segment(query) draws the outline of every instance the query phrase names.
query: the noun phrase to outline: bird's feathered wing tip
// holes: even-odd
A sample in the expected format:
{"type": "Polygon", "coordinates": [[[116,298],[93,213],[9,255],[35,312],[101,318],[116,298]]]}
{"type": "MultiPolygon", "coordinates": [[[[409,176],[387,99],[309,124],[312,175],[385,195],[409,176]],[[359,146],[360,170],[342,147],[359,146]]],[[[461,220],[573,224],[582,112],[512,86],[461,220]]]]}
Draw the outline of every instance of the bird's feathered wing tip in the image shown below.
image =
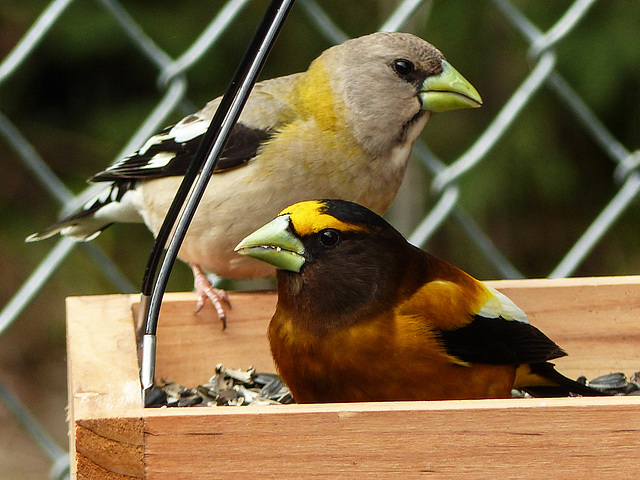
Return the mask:
{"type": "Polygon", "coordinates": [[[112,224],[110,223],[105,225],[103,222],[91,222],[91,214],[87,214],[83,211],[69,217],[64,218],[39,232],[34,233],[26,237],[25,241],[30,243],[43,240],[51,237],[59,233],[64,236],[70,237],[77,241],[87,242],[93,240],[105,229],[112,224]],[[88,221],[83,221],[84,218],[88,221]]]}
{"type": "Polygon", "coordinates": [[[41,231],[31,234],[25,238],[25,242],[29,243],[38,241],[43,240],[52,236],[59,232],[61,230],[58,228],[54,228],[55,224],[41,231]]]}
{"type": "Polygon", "coordinates": [[[139,194],[135,189],[135,181],[127,180],[122,180],[108,185],[105,189],[86,203],[81,210],[69,216],[63,218],[57,222],[39,232],[29,235],[25,240],[29,242],[39,241],[50,237],[58,233],[72,238],[77,241],[89,241],[93,239],[116,221],[142,222],[142,219],[136,208],[139,202],[139,194]]]}
{"type": "Polygon", "coordinates": [[[589,396],[609,396],[609,394],[600,391],[566,377],[554,369],[554,364],[547,362],[529,364],[530,372],[529,376],[533,378],[537,377],[542,379],[545,384],[539,385],[523,385],[515,387],[535,397],[565,397],[574,395],[589,396]]]}

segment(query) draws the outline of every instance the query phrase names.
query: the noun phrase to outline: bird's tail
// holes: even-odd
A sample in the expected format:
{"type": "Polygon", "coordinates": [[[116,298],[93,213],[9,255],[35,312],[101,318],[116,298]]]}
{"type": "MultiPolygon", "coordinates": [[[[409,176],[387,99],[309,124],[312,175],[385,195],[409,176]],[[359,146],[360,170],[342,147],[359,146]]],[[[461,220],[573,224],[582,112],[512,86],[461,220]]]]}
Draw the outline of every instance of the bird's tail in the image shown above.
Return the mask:
{"type": "Polygon", "coordinates": [[[136,193],[133,188],[136,183],[132,181],[110,183],[99,194],[92,198],[77,212],[61,219],[52,225],[36,233],[29,235],[25,240],[29,242],[39,241],[50,237],[58,233],[62,235],[71,237],[78,241],[90,241],[116,221],[125,222],[142,222],[143,220],[136,208],[136,193]]]}
{"type": "Polygon", "coordinates": [[[27,242],[34,242],[46,239],[58,233],[65,236],[68,236],[78,241],[91,241],[112,223],[97,221],[91,213],[84,212],[84,210],[63,218],[57,222],[38,232],[29,235],[25,240],[27,242]]]}
{"type": "Polygon", "coordinates": [[[583,396],[609,396],[609,394],[595,389],[566,377],[557,371],[552,363],[546,362],[528,364],[529,370],[520,380],[516,380],[515,388],[522,390],[534,397],[562,397],[578,395],[583,396]]]}

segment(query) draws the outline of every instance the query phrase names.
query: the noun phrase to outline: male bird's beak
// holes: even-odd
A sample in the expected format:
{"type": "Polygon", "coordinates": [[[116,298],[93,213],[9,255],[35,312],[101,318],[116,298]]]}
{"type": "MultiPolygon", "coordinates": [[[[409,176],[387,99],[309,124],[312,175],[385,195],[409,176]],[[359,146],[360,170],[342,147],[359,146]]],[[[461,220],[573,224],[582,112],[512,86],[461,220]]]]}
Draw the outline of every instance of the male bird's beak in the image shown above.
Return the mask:
{"type": "Polygon", "coordinates": [[[440,112],[465,108],[476,108],[482,106],[482,99],[477,91],[458,71],[445,60],[442,60],[443,71],[439,75],[427,77],[422,86],[421,92],[419,93],[422,103],[422,109],[434,112],[440,112]]]}
{"type": "Polygon", "coordinates": [[[305,251],[303,243],[289,231],[289,215],[280,215],[245,238],[233,249],[240,254],[250,256],[268,263],[280,269],[287,270],[299,273],[305,262],[305,251]]]}

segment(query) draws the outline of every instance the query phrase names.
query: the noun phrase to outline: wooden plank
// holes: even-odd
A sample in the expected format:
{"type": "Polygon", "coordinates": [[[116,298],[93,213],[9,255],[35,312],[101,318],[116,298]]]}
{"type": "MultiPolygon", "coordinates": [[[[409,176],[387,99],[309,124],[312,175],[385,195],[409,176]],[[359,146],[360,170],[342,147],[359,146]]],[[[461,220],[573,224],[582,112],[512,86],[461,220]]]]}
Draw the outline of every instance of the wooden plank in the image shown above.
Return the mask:
{"type": "Polygon", "coordinates": [[[316,405],[251,408],[242,406],[243,413],[236,413],[233,408],[205,409],[183,413],[173,409],[151,412],[145,419],[147,479],[189,479],[196,471],[198,479],[231,478],[290,478],[294,479],[373,478],[454,478],[458,479],[509,478],[535,479],[544,478],[580,479],[587,478],[640,478],[640,465],[636,459],[640,444],[640,423],[636,421],[639,401],[630,397],[615,397],[604,399],[554,399],[482,400],[467,402],[409,402],[405,403],[316,405]]]}
{"type": "Polygon", "coordinates": [[[125,478],[143,478],[144,472],[141,390],[137,365],[137,357],[131,310],[132,297],[128,295],[113,296],[75,297],[67,299],[67,346],[68,362],[69,414],[72,421],[70,428],[70,445],[72,473],[77,479],[90,478],[120,479],[125,478]]]}

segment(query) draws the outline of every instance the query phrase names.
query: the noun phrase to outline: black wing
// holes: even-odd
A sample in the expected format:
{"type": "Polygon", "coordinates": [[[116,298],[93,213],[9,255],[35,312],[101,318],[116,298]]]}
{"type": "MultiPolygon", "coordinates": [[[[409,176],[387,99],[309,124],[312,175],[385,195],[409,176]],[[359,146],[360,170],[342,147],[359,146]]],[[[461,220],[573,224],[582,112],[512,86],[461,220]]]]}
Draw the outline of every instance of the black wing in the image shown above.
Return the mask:
{"type": "Polygon", "coordinates": [[[528,363],[544,362],[567,355],[562,349],[537,328],[527,323],[514,320],[506,320],[502,318],[488,318],[477,315],[474,320],[466,326],[455,330],[440,331],[440,335],[445,345],[447,353],[467,362],[476,363],[511,365],[516,365],[528,363]]]}
{"type": "MultiPolygon", "coordinates": [[[[169,176],[177,176],[184,175],[206,131],[208,124],[194,116],[185,118],[181,123],[182,130],[186,129],[191,123],[191,128],[199,129],[200,133],[189,135],[184,139],[180,138],[181,133],[172,126],[155,135],[136,153],[119,161],[109,168],[91,178],[91,182],[112,181],[124,179],[150,179],[169,176]],[[191,117],[197,120],[193,122],[188,122],[191,117]]],[[[256,156],[260,148],[272,135],[273,131],[253,128],[239,122],[233,129],[226,145],[216,166],[215,173],[238,167],[247,163],[256,156]]]]}

